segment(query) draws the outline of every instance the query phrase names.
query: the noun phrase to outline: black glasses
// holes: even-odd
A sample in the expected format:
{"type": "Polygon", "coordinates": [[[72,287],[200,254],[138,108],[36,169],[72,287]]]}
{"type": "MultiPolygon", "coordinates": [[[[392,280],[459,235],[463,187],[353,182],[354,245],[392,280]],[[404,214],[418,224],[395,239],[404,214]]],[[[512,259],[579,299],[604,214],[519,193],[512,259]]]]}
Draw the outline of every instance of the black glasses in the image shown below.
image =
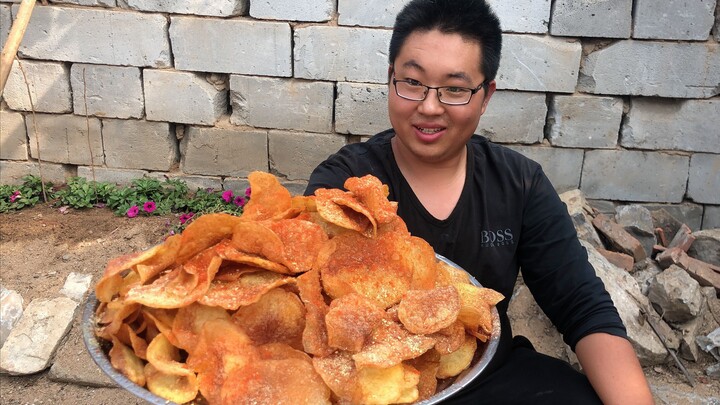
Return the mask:
{"type": "Polygon", "coordinates": [[[413,101],[424,101],[431,88],[437,90],[437,97],[440,102],[447,105],[465,105],[469,103],[473,95],[488,85],[485,80],[477,88],[470,88],[454,86],[445,86],[435,87],[427,86],[418,81],[412,79],[402,80],[396,79],[393,73],[392,82],[395,88],[396,94],[402,98],[413,101]]]}

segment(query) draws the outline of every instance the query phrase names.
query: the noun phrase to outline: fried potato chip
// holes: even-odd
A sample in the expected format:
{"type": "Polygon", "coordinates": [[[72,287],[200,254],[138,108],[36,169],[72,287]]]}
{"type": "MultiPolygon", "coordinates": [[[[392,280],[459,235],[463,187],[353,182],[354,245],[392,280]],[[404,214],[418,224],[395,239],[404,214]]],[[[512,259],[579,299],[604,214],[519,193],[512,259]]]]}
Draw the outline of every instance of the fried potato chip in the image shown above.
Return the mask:
{"type": "Polygon", "coordinates": [[[310,270],[324,242],[328,240],[328,237],[320,226],[312,222],[298,219],[286,219],[273,222],[269,224],[269,228],[279,237],[282,242],[284,258],[282,262],[285,265],[295,273],[300,273],[310,270]]]}
{"type": "Polygon", "coordinates": [[[279,360],[293,358],[311,362],[311,358],[308,354],[301,350],[296,349],[287,344],[283,343],[274,342],[256,346],[261,360],[279,360]]]}
{"type": "Polygon", "coordinates": [[[261,268],[277,273],[286,274],[292,274],[292,271],[282,264],[256,255],[243,252],[236,248],[231,240],[224,240],[216,245],[215,249],[219,256],[225,260],[261,268]]]}
{"type": "Polygon", "coordinates": [[[145,283],[173,264],[177,256],[182,240],[180,234],[169,236],[162,244],[150,249],[155,251],[153,255],[135,266],[135,270],[140,277],[141,283],[145,283]]]}
{"type": "Polygon", "coordinates": [[[368,237],[374,237],[377,231],[377,222],[371,213],[358,201],[349,193],[336,189],[318,189],[315,191],[317,210],[321,217],[328,222],[344,228],[356,231],[368,237]]]}
{"type": "Polygon", "coordinates": [[[456,284],[455,286],[459,294],[461,306],[458,318],[465,326],[468,331],[473,332],[479,331],[481,340],[485,342],[492,332],[492,319],[491,308],[505,297],[492,289],[482,288],[469,284],[456,284]]]}
{"type": "Polygon", "coordinates": [[[325,317],[329,346],[335,348],[353,352],[357,352],[361,350],[377,325],[386,317],[385,311],[378,304],[363,296],[355,293],[351,293],[340,298],[333,300],[325,317]]]}
{"type": "Polygon", "coordinates": [[[196,302],[187,306],[179,308],[172,324],[172,332],[176,339],[178,347],[188,352],[192,352],[200,336],[202,329],[206,322],[216,319],[226,320],[230,320],[230,315],[224,308],[203,305],[196,302]]]}
{"type": "Polygon", "coordinates": [[[305,305],[306,310],[305,327],[303,331],[302,340],[304,350],[308,353],[318,356],[327,356],[334,351],[329,346],[325,318],[329,309],[323,298],[319,271],[314,269],[301,275],[297,279],[297,286],[299,290],[301,300],[305,305]]]}
{"type": "Polygon", "coordinates": [[[231,237],[234,227],[241,221],[240,217],[225,213],[215,213],[202,215],[193,220],[182,233],[181,245],[177,254],[176,259],[176,264],[183,264],[197,254],[204,251],[224,239],[231,237]]]}
{"type": "MultiPolygon", "coordinates": [[[[147,307],[143,307],[141,311],[149,327],[152,325],[152,327],[164,335],[175,345],[177,345],[177,341],[172,330],[172,327],[177,310],[173,309],[160,309],[147,307]]],[[[155,336],[146,334],[146,340],[151,341],[155,336]]]]}
{"type": "Polygon", "coordinates": [[[435,350],[440,354],[449,354],[459,349],[465,341],[466,336],[466,332],[464,324],[458,320],[448,327],[444,328],[433,334],[430,336],[436,339],[435,350]]]}
{"type": "Polygon", "coordinates": [[[127,324],[123,324],[119,330],[116,336],[119,340],[125,344],[130,346],[135,354],[141,359],[146,360],[147,356],[146,354],[148,345],[147,341],[137,335],[133,329],[127,324]]]}
{"type": "Polygon", "coordinates": [[[388,186],[381,183],[379,179],[371,175],[367,175],[362,177],[352,177],[347,179],[343,186],[348,190],[364,205],[365,205],[379,224],[389,223],[395,219],[397,215],[397,203],[388,200],[389,190],[388,186]]]}
{"type": "Polygon", "coordinates": [[[374,367],[385,368],[394,366],[405,360],[419,356],[431,348],[435,345],[435,339],[428,336],[411,334],[399,324],[383,319],[379,325],[374,329],[369,343],[363,347],[361,351],[352,355],[353,360],[358,368],[369,367],[374,367]]]}
{"type": "Polygon", "coordinates": [[[111,338],[113,345],[109,352],[110,363],[115,369],[119,371],[134,383],[140,386],[144,386],[146,382],[143,363],[141,359],[136,356],[132,349],[131,349],[125,345],[113,336],[111,338]]]}
{"type": "Polygon", "coordinates": [[[477,339],[473,336],[467,335],[463,344],[458,350],[449,354],[441,355],[440,360],[440,364],[437,373],[437,377],[441,379],[457,376],[459,374],[468,367],[471,363],[477,348],[477,339]]]}
{"type": "Polygon", "coordinates": [[[386,368],[367,367],[358,369],[358,382],[361,393],[361,403],[366,404],[386,404],[409,403],[416,401],[419,397],[419,393],[417,388],[420,378],[420,372],[415,369],[411,366],[403,364],[398,364],[392,367],[386,368]]]}
{"type": "Polygon", "coordinates": [[[448,264],[442,261],[437,261],[437,285],[442,286],[460,284],[471,284],[469,274],[462,270],[448,264]]]}
{"type": "Polygon", "coordinates": [[[253,172],[248,175],[248,179],[252,193],[251,199],[244,207],[241,217],[245,220],[262,220],[271,219],[277,217],[284,217],[293,207],[290,192],[280,184],[276,177],[271,174],[262,172],[253,172]]]}
{"type": "Polygon", "coordinates": [[[407,241],[407,256],[411,262],[413,273],[410,289],[414,290],[429,290],[435,287],[437,276],[437,263],[432,246],[424,240],[418,237],[410,236],[407,241]]]}
{"type": "Polygon", "coordinates": [[[140,305],[122,300],[116,299],[107,304],[98,323],[99,327],[95,329],[97,335],[111,341],[111,337],[117,334],[124,323],[129,322],[131,318],[133,318],[140,309],[140,305]]]}
{"type": "Polygon", "coordinates": [[[279,288],[275,288],[262,295],[257,302],[241,307],[233,314],[232,319],[236,324],[240,326],[256,345],[260,345],[273,342],[285,343],[294,348],[302,349],[302,335],[305,328],[305,308],[297,295],[279,288]]]}
{"type": "Polygon", "coordinates": [[[256,302],[267,292],[277,287],[296,282],[295,278],[269,271],[259,271],[242,274],[236,281],[224,282],[214,280],[204,296],[200,297],[198,303],[209,306],[215,306],[234,311],[242,306],[249,305],[256,302]]]}
{"type": "Polygon", "coordinates": [[[292,208],[300,210],[302,212],[308,213],[317,212],[317,208],[314,196],[306,196],[299,195],[291,197],[291,204],[292,208]]]}
{"type": "Polygon", "coordinates": [[[359,385],[357,371],[353,360],[348,352],[341,351],[337,351],[327,356],[321,357],[315,357],[312,359],[313,367],[333,393],[340,401],[340,403],[360,403],[362,395],[359,385]]]}
{"type": "Polygon", "coordinates": [[[457,291],[454,286],[447,286],[431,289],[433,290],[410,290],[406,291],[398,307],[398,317],[407,330],[413,333],[420,334],[431,334],[449,326],[456,321],[460,310],[460,299],[457,291]]]}
{"type": "Polygon", "coordinates": [[[214,281],[224,281],[222,282],[236,281],[241,276],[246,273],[250,273],[264,270],[265,269],[246,264],[224,261],[215,276],[214,281]]]}
{"type": "Polygon", "coordinates": [[[421,401],[429,398],[435,394],[438,386],[437,376],[437,372],[440,362],[440,354],[434,350],[429,350],[418,357],[405,361],[405,363],[411,366],[420,372],[419,382],[417,386],[418,392],[418,396],[417,401],[421,401]]]}
{"type": "Polygon", "coordinates": [[[147,350],[147,361],[154,366],[157,370],[166,375],[187,376],[191,375],[194,377],[193,371],[189,369],[187,365],[180,362],[180,356],[179,349],[171,343],[163,334],[159,334],[149,343],[147,350]]]}
{"type": "Polygon", "coordinates": [[[168,374],[158,369],[151,363],[147,363],[144,368],[148,390],[157,395],[170,401],[177,403],[185,403],[195,399],[198,393],[198,383],[195,374],[182,375],[168,374]]]}

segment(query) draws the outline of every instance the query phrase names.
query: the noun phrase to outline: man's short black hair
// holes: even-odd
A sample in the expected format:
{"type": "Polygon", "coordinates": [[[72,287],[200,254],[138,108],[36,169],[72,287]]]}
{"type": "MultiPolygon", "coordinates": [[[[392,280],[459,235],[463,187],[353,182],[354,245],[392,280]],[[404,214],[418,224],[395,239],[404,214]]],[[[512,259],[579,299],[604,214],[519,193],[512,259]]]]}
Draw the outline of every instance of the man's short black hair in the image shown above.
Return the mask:
{"type": "Polygon", "coordinates": [[[481,70],[487,81],[494,80],[499,67],[502,38],[500,21],[485,0],[411,0],[397,15],[389,47],[389,62],[393,64],[408,36],[417,31],[424,32],[436,29],[447,34],[458,34],[467,39],[476,41],[480,44],[482,52],[481,70]]]}

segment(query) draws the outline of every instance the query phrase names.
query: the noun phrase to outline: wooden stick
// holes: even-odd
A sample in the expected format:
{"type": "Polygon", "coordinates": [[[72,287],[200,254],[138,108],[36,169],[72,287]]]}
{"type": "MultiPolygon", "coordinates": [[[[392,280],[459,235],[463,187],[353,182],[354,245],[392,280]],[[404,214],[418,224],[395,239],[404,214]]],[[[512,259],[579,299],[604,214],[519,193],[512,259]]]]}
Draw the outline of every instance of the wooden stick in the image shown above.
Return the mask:
{"type": "Polygon", "coordinates": [[[0,96],[2,94],[18,49],[30,19],[35,2],[35,0],[22,0],[17,15],[0,56],[0,96]]]}

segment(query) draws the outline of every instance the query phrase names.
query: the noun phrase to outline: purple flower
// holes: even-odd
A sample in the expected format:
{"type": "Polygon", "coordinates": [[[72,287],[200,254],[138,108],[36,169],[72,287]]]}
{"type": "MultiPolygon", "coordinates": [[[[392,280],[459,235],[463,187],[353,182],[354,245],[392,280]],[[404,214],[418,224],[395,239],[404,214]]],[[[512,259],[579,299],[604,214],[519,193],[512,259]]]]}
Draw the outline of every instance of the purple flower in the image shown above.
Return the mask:
{"type": "Polygon", "coordinates": [[[153,201],[148,201],[143,204],[143,210],[148,213],[151,213],[155,211],[156,209],[156,203],[153,201]]]}
{"type": "Polygon", "coordinates": [[[139,207],[136,205],[134,205],[128,209],[126,214],[129,218],[133,218],[137,216],[139,212],[139,207]]]}
{"type": "Polygon", "coordinates": [[[251,195],[251,187],[247,187],[245,191],[245,196],[249,198],[251,195]]]}
{"type": "Polygon", "coordinates": [[[194,215],[194,213],[190,212],[191,213],[182,214],[179,219],[180,223],[183,224],[184,224],[190,220],[194,215]]]}
{"type": "Polygon", "coordinates": [[[240,196],[236,196],[234,200],[234,204],[237,206],[242,207],[246,204],[246,199],[240,196]]]}
{"type": "Polygon", "coordinates": [[[10,198],[11,203],[12,202],[15,202],[20,196],[21,198],[21,193],[19,190],[15,190],[17,191],[14,191],[10,198]]]}
{"type": "Polygon", "coordinates": [[[233,198],[233,194],[232,190],[228,190],[222,193],[222,198],[226,203],[230,203],[231,202],[233,198]]]}

